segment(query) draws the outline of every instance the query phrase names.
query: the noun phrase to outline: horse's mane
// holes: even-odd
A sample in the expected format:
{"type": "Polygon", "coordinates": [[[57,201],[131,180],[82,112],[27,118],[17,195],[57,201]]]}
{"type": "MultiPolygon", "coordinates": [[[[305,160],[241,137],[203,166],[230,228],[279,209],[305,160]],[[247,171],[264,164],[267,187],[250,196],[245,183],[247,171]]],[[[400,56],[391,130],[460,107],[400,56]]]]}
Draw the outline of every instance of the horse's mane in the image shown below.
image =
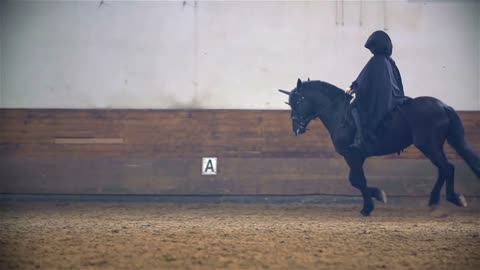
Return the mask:
{"type": "Polygon", "coordinates": [[[326,82],[318,80],[314,80],[316,81],[307,81],[302,83],[302,85],[305,89],[309,88],[315,91],[322,91],[322,93],[328,96],[332,100],[340,97],[344,97],[346,96],[351,98],[351,96],[341,89],[336,86],[326,82]]]}

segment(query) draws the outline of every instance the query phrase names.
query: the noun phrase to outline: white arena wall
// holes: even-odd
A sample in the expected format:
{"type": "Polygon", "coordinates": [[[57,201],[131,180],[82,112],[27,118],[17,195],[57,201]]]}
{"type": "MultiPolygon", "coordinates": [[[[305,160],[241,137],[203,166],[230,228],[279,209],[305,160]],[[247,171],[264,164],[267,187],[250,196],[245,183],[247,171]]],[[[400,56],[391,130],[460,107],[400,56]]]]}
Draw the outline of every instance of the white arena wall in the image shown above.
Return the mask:
{"type": "Polygon", "coordinates": [[[355,77],[371,55],[363,46],[371,31],[385,28],[394,42],[393,56],[402,73],[406,94],[414,97],[425,95],[438,97],[458,110],[480,110],[480,1],[474,1],[218,1],[173,1],[169,2],[99,1],[0,1],[1,26],[0,31],[0,108],[73,108],[90,109],[103,108],[196,109],[288,109],[276,88],[292,89],[298,77],[325,80],[345,89],[355,77]]]}

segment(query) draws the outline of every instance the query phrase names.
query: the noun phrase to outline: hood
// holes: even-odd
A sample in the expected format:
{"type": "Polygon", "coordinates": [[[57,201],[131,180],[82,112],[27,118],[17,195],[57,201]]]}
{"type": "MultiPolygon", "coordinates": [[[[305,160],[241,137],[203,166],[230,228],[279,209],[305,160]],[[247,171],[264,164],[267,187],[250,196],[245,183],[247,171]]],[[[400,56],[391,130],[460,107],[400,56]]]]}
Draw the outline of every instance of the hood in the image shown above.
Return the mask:
{"type": "Polygon", "coordinates": [[[391,56],[392,52],[392,45],[391,40],[387,33],[383,31],[374,31],[368,39],[365,45],[366,48],[370,50],[372,54],[377,55],[382,55],[391,56]]]}

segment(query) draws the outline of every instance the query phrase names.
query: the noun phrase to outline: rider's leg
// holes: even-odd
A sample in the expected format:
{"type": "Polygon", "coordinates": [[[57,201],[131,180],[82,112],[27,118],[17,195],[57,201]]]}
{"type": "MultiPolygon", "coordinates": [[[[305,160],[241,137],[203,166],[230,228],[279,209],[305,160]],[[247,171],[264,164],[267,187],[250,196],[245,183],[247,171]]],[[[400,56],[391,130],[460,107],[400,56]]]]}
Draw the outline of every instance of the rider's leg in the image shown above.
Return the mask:
{"type": "Polygon", "coordinates": [[[364,144],[363,127],[362,123],[358,109],[354,106],[351,109],[352,118],[353,118],[355,126],[355,130],[356,130],[353,144],[350,145],[350,147],[361,149],[364,144]]]}

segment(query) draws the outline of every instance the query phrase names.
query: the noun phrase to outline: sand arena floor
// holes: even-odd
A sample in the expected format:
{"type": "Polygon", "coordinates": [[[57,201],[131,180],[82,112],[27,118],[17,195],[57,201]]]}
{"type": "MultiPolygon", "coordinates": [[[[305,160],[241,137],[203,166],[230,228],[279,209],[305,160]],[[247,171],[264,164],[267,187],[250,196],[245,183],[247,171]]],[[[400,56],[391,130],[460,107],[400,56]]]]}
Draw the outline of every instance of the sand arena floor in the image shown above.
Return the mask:
{"type": "Polygon", "coordinates": [[[288,205],[186,204],[182,205],[151,203],[17,203],[0,205],[0,269],[223,269],[450,269],[480,269],[480,212],[478,208],[463,209],[445,206],[432,212],[425,208],[405,208],[381,206],[368,218],[361,217],[358,212],[360,206],[296,206],[288,205]]]}

